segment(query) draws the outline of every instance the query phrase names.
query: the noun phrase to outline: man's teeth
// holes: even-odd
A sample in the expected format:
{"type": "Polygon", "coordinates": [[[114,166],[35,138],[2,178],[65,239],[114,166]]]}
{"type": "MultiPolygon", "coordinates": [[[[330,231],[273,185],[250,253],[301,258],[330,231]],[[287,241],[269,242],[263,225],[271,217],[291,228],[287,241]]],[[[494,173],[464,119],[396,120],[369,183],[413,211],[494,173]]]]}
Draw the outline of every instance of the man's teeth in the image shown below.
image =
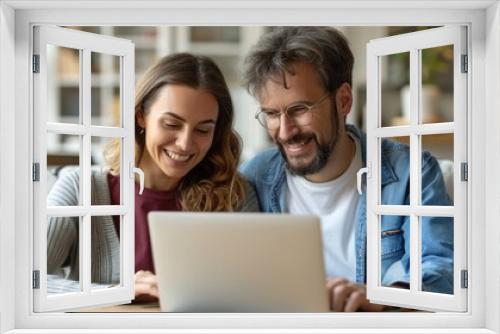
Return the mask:
{"type": "Polygon", "coordinates": [[[166,151],[166,153],[168,156],[170,158],[177,161],[183,162],[187,161],[190,157],[190,155],[183,155],[175,153],[170,151],[166,151]]]}
{"type": "Polygon", "coordinates": [[[290,148],[295,149],[299,148],[305,145],[307,141],[308,140],[304,140],[304,141],[298,143],[296,142],[292,144],[291,144],[286,145],[290,148]]]}

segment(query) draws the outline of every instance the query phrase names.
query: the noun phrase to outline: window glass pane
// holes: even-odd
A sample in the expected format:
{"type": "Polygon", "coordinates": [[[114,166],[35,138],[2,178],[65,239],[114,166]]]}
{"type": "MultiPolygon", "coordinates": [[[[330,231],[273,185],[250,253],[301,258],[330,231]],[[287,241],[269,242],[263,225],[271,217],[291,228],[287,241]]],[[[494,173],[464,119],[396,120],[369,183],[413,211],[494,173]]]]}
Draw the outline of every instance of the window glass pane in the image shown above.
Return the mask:
{"type": "Polygon", "coordinates": [[[422,81],[421,102],[421,123],[453,122],[453,108],[454,54],[453,45],[449,45],[440,47],[425,49],[421,50],[422,73],[421,74],[422,81]]]}
{"type": "Polygon", "coordinates": [[[91,163],[93,172],[95,177],[91,183],[92,201],[92,205],[120,205],[122,202],[122,198],[120,186],[120,172],[122,169],[121,162],[122,138],[92,137],[91,141],[92,159],[91,163]],[[108,189],[102,189],[102,182],[98,182],[98,179],[107,180],[108,189]]]}
{"type": "Polygon", "coordinates": [[[420,217],[421,235],[422,244],[421,245],[422,277],[422,291],[449,294],[453,294],[454,276],[453,270],[454,246],[454,221],[453,217],[420,217]]]}
{"type": "Polygon", "coordinates": [[[381,286],[398,288],[409,289],[410,285],[410,253],[409,249],[410,241],[409,234],[404,234],[403,226],[407,226],[409,230],[410,216],[383,215],[379,217],[381,221],[380,246],[380,276],[381,286]]]}
{"type": "Polygon", "coordinates": [[[76,124],[80,123],[80,54],[79,50],[52,45],[47,45],[47,119],[49,122],[68,123],[72,123],[76,124]]]}
{"type": "Polygon", "coordinates": [[[393,174],[392,167],[388,165],[386,160],[380,158],[381,163],[380,170],[381,204],[384,205],[409,205],[410,187],[410,154],[409,143],[410,139],[409,136],[400,136],[402,137],[381,138],[378,142],[382,142],[381,153],[388,150],[392,151],[396,150],[400,151],[399,163],[403,166],[408,166],[408,168],[402,169],[403,174],[397,176],[400,178],[399,184],[406,184],[401,181],[403,178],[408,180],[406,189],[402,188],[395,189],[391,188],[390,192],[384,190],[386,186],[390,187],[393,180],[393,174]],[[401,203],[401,198],[407,198],[407,203],[401,203]]]}
{"type": "Polygon", "coordinates": [[[120,109],[120,57],[112,55],[93,52],[91,54],[91,80],[92,84],[91,97],[91,124],[102,126],[121,126],[120,109]]]}
{"type": "Polygon", "coordinates": [[[421,194],[421,201],[422,205],[430,205],[453,206],[454,178],[454,134],[435,134],[433,135],[425,135],[421,136],[422,154],[421,194]],[[433,167],[432,161],[429,155],[430,154],[437,160],[439,166],[433,167]]]}
{"type": "Polygon", "coordinates": [[[82,142],[82,137],[78,135],[57,134],[48,132],[47,137],[47,188],[48,194],[47,205],[52,206],[74,206],[82,204],[79,185],[80,181],[79,169],[80,159],[80,150],[82,142]]]}
{"type": "Polygon", "coordinates": [[[380,57],[381,101],[381,105],[380,123],[382,127],[405,125],[410,124],[410,91],[409,87],[410,81],[410,52],[403,52],[405,53],[393,54],[380,57]]]}
{"type": "Polygon", "coordinates": [[[91,289],[96,290],[103,289],[119,285],[120,283],[120,233],[121,215],[112,216],[91,216],[91,289]]]}
{"type": "Polygon", "coordinates": [[[81,217],[58,217],[48,216],[47,246],[47,294],[53,295],[71,292],[77,292],[81,291],[80,284],[78,252],[79,254],[79,224],[81,217]]]}

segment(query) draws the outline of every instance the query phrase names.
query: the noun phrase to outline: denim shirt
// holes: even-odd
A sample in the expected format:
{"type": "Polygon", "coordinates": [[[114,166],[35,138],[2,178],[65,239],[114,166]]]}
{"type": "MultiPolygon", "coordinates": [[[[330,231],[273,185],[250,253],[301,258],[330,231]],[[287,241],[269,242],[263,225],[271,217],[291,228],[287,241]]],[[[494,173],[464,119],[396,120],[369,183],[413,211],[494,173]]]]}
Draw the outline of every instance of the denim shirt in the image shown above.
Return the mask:
{"type": "MultiPolygon", "coordinates": [[[[453,294],[453,220],[449,217],[421,217],[422,237],[422,291],[453,294]]],[[[287,186],[286,181],[285,162],[278,149],[274,147],[260,153],[254,158],[241,166],[240,170],[256,190],[260,206],[263,212],[284,213],[288,212],[286,197],[287,186]]],[[[408,216],[394,216],[386,215],[382,217],[381,240],[381,269],[383,286],[389,286],[395,283],[410,283],[410,220],[408,216]]],[[[381,151],[381,203],[388,205],[409,205],[409,171],[410,151],[408,145],[389,140],[383,140],[381,151]]],[[[437,160],[425,151],[422,155],[422,205],[452,205],[446,190],[442,174],[437,160]]],[[[366,283],[366,191],[364,191],[359,200],[355,218],[356,278],[357,283],[366,283]]],[[[361,143],[362,164],[366,167],[366,134],[349,124],[346,129],[361,143]]],[[[366,189],[366,181],[362,186],[366,189]]]]}

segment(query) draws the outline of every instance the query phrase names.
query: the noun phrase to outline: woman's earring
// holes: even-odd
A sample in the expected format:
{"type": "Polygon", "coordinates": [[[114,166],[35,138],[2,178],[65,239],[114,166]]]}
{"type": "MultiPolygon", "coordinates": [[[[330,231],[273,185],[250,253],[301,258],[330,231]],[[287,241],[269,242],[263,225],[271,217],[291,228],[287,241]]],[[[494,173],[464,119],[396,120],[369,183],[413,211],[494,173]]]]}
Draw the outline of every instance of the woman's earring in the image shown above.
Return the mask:
{"type": "Polygon", "coordinates": [[[140,136],[141,135],[144,135],[145,131],[145,130],[146,129],[141,127],[139,131],[140,136]]]}

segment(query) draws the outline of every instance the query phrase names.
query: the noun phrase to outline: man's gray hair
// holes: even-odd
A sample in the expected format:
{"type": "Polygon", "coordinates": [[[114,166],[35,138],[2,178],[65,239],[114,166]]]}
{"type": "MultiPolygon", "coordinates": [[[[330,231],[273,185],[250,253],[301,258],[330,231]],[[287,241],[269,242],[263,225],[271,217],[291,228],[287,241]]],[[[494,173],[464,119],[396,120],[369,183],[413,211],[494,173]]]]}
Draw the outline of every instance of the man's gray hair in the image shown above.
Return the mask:
{"type": "Polygon", "coordinates": [[[320,77],[326,91],[333,92],[345,82],[352,84],[352,71],[354,59],[346,39],[340,31],[330,27],[303,27],[279,27],[261,37],[245,59],[245,69],[243,79],[244,85],[252,96],[256,96],[260,94],[265,84],[272,76],[279,75],[283,77],[283,83],[286,88],[285,73],[293,74],[290,64],[299,63],[308,63],[314,66],[320,77]]]}

